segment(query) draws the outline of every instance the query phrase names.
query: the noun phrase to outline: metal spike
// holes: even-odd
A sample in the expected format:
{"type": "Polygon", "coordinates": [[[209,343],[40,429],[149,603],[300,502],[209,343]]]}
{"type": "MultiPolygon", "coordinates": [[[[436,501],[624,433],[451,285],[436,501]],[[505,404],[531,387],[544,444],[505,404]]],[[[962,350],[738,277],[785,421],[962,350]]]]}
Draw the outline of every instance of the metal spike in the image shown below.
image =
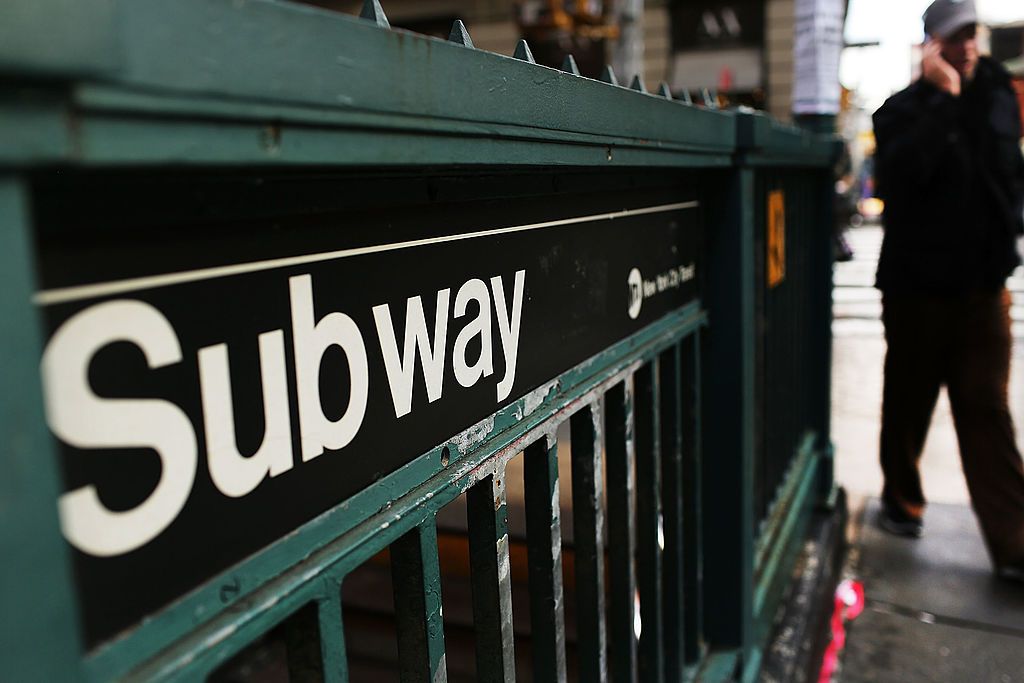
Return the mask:
{"type": "Polygon", "coordinates": [[[580,76],[580,72],[576,62],[573,56],[570,54],[565,57],[562,65],[561,70],[576,76],[580,76]]]}
{"type": "Polygon", "coordinates": [[[673,99],[672,94],[670,88],[666,82],[662,81],[659,87],[658,94],[660,96],[670,100],[673,99]]]}
{"type": "Polygon", "coordinates": [[[365,0],[360,14],[360,18],[372,21],[380,28],[390,29],[390,24],[380,4],[379,0],[365,0]]]}
{"type": "Polygon", "coordinates": [[[600,81],[617,86],[619,85],[617,78],[611,65],[606,65],[603,70],[600,77],[600,81]]]}
{"type": "Polygon", "coordinates": [[[643,81],[640,75],[635,75],[630,87],[633,90],[640,92],[646,93],[647,90],[643,81]]]}
{"type": "Polygon", "coordinates": [[[535,64],[536,62],[531,50],[525,39],[520,39],[516,47],[513,57],[520,60],[535,64]]]}
{"type": "Polygon", "coordinates": [[[450,41],[469,48],[473,48],[475,47],[471,38],[462,20],[457,19],[454,23],[448,39],[450,41]]]}
{"type": "Polygon", "coordinates": [[[682,96],[681,101],[686,104],[691,105],[693,104],[689,89],[684,89],[682,92],[682,96]]]}

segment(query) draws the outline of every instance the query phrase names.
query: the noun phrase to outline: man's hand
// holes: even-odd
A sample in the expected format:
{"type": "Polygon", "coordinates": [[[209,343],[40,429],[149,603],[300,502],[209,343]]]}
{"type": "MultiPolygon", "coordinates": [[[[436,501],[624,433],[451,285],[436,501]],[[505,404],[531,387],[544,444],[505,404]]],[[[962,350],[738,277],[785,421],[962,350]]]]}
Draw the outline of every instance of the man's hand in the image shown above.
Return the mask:
{"type": "Polygon", "coordinates": [[[959,96],[961,91],[961,77],[954,67],[941,56],[941,43],[937,40],[930,40],[923,46],[922,73],[924,79],[930,82],[936,87],[954,96],[959,96]]]}

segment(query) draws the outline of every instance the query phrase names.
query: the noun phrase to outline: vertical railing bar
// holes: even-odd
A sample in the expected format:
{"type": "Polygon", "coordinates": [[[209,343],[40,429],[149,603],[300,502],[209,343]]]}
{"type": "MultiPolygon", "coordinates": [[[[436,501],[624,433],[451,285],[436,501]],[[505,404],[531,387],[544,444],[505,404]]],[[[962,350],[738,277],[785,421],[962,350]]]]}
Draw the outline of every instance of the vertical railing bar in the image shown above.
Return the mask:
{"type": "Polygon", "coordinates": [[[331,576],[324,579],[325,589],[323,596],[318,600],[318,611],[321,654],[323,667],[324,683],[347,683],[349,676],[341,600],[342,596],[340,583],[331,576]]]}
{"type": "Polygon", "coordinates": [[[533,672],[533,680],[539,683],[565,683],[567,679],[563,590],[557,437],[552,433],[530,445],[524,452],[524,490],[528,556],[533,672]]]}
{"type": "Polygon", "coordinates": [[[701,431],[702,419],[701,336],[697,333],[683,340],[679,350],[679,375],[680,397],[679,412],[682,422],[681,439],[683,490],[683,546],[690,551],[684,555],[684,590],[683,594],[684,614],[685,661],[689,664],[699,661],[702,656],[704,608],[702,577],[704,560],[702,531],[703,525],[702,480],[702,440],[701,431]]]}
{"type": "Polygon", "coordinates": [[[684,538],[684,505],[685,501],[682,450],[682,416],[681,399],[683,378],[680,365],[681,344],[677,344],[661,354],[659,372],[661,389],[659,399],[661,443],[662,491],[662,513],[664,537],[663,568],[664,611],[663,616],[666,680],[679,682],[683,678],[686,660],[686,644],[684,598],[684,576],[686,556],[684,538]]]}
{"type": "Polygon", "coordinates": [[[605,416],[609,551],[609,661],[612,679],[617,683],[637,682],[637,645],[634,620],[636,616],[636,576],[634,559],[636,546],[635,451],[632,403],[633,379],[632,375],[610,389],[605,396],[605,416]]]}
{"type": "Polygon", "coordinates": [[[320,630],[320,615],[318,607],[319,597],[317,601],[300,609],[291,615],[283,622],[284,638],[288,675],[290,681],[322,681],[324,668],[322,638],[320,630]]]}
{"type": "Polygon", "coordinates": [[[417,527],[396,540],[390,548],[401,678],[402,683],[444,683],[447,679],[441,599],[441,584],[435,518],[431,515],[417,527]]]}
{"type": "Polygon", "coordinates": [[[637,578],[640,601],[639,678],[645,682],[661,683],[665,678],[664,635],[663,620],[664,608],[661,539],[662,529],[661,480],[661,440],[659,406],[660,385],[660,359],[656,357],[639,369],[635,375],[635,390],[634,408],[636,456],[636,486],[637,578]]]}
{"type": "Polygon", "coordinates": [[[756,536],[768,495],[765,484],[770,468],[768,457],[766,423],[764,395],[765,387],[765,356],[769,353],[771,299],[767,281],[767,248],[769,243],[767,202],[769,192],[779,187],[769,178],[767,173],[757,173],[755,181],[755,218],[753,226],[754,239],[757,246],[754,252],[754,284],[753,288],[754,316],[751,334],[753,353],[752,384],[753,396],[752,437],[753,441],[752,458],[752,490],[754,514],[750,522],[753,526],[752,533],[756,536]]]}
{"type": "Polygon", "coordinates": [[[483,478],[467,491],[467,511],[473,614],[476,649],[476,664],[477,680],[486,683],[512,683],[515,679],[514,635],[513,630],[509,543],[507,528],[507,505],[504,466],[499,466],[494,473],[483,478]]]}
{"type": "Polygon", "coordinates": [[[594,404],[582,409],[570,418],[573,504],[573,533],[575,576],[577,604],[576,608],[579,681],[607,682],[606,637],[604,579],[604,512],[602,500],[601,439],[600,410],[594,404]]]}

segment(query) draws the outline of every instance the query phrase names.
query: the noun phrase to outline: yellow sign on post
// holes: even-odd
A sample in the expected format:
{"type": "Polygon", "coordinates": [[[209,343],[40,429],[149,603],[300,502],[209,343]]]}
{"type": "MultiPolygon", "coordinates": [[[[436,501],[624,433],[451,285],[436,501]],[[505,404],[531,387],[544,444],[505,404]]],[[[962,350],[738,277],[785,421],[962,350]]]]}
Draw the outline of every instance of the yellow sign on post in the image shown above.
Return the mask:
{"type": "Polygon", "coordinates": [[[785,217],[784,194],[783,190],[773,190],[768,193],[767,222],[767,275],[769,288],[775,287],[785,279],[785,217]]]}

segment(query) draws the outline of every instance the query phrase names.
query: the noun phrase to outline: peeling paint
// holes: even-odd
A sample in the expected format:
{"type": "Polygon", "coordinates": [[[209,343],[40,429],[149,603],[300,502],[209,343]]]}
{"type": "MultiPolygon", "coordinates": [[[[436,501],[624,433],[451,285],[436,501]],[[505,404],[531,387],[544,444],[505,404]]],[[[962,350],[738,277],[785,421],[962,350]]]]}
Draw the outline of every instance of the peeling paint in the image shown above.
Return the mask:
{"type": "Polygon", "coordinates": [[[446,654],[442,654],[433,676],[433,683],[446,683],[447,679],[447,673],[446,654]]]}
{"type": "Polygon", "coordinates": [[[477,423],[453,438],[448,442],[457,449],[459,453],[464,455],[476,445],[486,440],[494,430],[495,416],[493,413],[492,415],[477,423]]]}
{"type": "Polygon", "coordinates": [[[510,563],[508,560],[508,547],[509,539],[507,533],[497,540],[496,547],[498,560],[499,582],[503,582],[509,579],[510,563]]]}
{"type": "Polygon", "coordinates": [[[527,417],[537,410],[536,409],[542,405],[552,391],[557,389],[561,382],[557,379],[544,384],[527,394],[522,399],[522,417],[527,417]]]}
{"type": "Polygon", "coordinates": [[[556,482],[553,488],[551,503],[552,518],[551,525],[551,555],[557,565],[561,560],[562,547],[561,542],[560,507],[560,498],[559,489],[556,482]]]}

